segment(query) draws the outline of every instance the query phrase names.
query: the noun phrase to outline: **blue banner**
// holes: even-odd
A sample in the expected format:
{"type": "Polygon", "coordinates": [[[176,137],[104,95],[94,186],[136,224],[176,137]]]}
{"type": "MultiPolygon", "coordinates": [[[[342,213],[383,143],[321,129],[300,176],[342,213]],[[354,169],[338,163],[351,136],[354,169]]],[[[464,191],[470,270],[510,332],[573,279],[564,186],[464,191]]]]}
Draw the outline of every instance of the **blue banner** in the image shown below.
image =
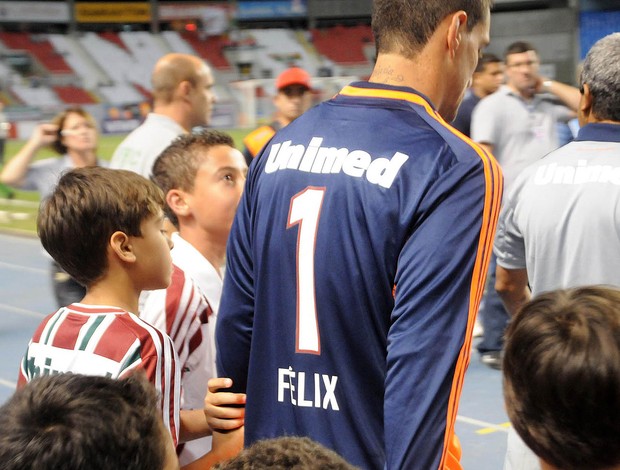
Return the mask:
{"type": "Polygon", "coordinates": [[[247,1],[239,0],[237,3],[237,19],[246,20],[280,18],[285,18],[304,17],[307,13],[307,0],[291,0],[247,1]]]}
{"type": "Polygon", "coordinates": [[[609,34],[620,31],[620,9],[616,11],[588,11],[580,13],[580,59],[583,60],[588,52],[595,42],[609,34]]]}

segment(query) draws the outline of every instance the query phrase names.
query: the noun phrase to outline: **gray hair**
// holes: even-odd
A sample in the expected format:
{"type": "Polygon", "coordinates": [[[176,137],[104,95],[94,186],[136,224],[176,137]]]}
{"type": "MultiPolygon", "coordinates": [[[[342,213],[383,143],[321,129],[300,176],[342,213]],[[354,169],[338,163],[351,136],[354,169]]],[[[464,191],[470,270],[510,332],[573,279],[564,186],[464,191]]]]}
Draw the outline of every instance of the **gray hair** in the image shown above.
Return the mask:
{"type": "Polygon", "coordinates": [[[592,95],[592,112],[599,119],[620,122],[620,33],[613,33],[597,41],[587,54],[580,78],[580,87],[583,92],[583,84],[588,85],[592,95]]]}

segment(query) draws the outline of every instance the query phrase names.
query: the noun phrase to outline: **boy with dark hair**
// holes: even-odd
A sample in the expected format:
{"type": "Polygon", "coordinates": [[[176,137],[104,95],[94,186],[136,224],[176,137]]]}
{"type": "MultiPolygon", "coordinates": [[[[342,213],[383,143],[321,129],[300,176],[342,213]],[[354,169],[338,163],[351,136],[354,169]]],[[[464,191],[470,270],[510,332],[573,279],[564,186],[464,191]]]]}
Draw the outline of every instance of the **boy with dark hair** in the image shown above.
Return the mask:
{"type": "Polygon", "coordinates": [[[68,372],[121,378],[142,369],[160,395],[159,406],[165,426],[176,444],[179,436],[179,413],[180,379],[174,348],[169,337],[136,316],[140,292],[145,289],[164,288],[170,283],[172,268],[170,252],[171,242],[163,231],[163,195],[156,185],[133,172],[93,167],[74,169],[63,175],[49,198],[42,203],[38,218],[38,233],[44,247],[60,266],[88,290],[81,303],[71,304],[46,317],[34,333],[21,364],[18,386],[22,386],[36,377],[68,372]]]}
{"type": "Polygon", "coordinates": [[[167,432],[163,427],[158,407],[159,397],[141,372],[119,380],[103,377],[74,374],[62,374],[38,377],[16,391],[11,398],[0,410],[0,460],[3,470],[20,470],[24,469],[53,470],[61,468],[65,470],[178,470],[178,461],[167,432]]]}
{"type": "Polygon", "coordinates": [[[540,459],[543,470],[563,469],[580,470],[620,470],[620,448],[618,441],[620,430],[620,290],[602,287],[582,287],[543,293],[525,305],[513,318],[507,330],[503,368],[504,372],[504,394],[507,411],[515,430],[540,459]]]}
{"type": "MultiPolygon", "coordinates": [[[[182,408],[202,414],[208,378],[216,377],[214,328],[222,287],[222,273],[227,239],[237,205],[243,189],[247,167],[241,153],[234,148],[234,142],[228,134],[215,131],[205,131],[179,137],[159,156],[153,167],[153,179],[164,192],[167,203],[164,210],[179,232],[172,235],[175,246],[172,251],[174,270],[171,283],[167,288],[143,293],[141,300],[140,317],[169,334],[179,355],[183,392],[182,408]]],[[[210,450],[211,442],[206,438],[187,442],[180,454],[181,465],[192,462],[210,450]]],[[[241,393],[238,398],[243,404],[245,396],[241,393]]],[[[235,412],[243,415],[243,408],[235,412]]]]}

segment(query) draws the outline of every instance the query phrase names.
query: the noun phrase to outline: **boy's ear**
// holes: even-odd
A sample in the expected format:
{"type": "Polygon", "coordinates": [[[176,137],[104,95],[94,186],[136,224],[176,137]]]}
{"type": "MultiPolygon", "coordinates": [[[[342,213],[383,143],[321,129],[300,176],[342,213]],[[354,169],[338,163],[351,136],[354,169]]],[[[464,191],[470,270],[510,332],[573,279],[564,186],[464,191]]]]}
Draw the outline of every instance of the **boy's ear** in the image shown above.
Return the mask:
{"type": "Polygon", "coordinates": [[[135,262],[136,258],[133,248],[130,242],[130,238],[125,233],[120,231],[116,231],[111,235],[109,244],[111,249],[116,256],[122,261],[129,263],[135,262]]]}
{"type": "Polygon", "coordinates": [[[190,214],[190,208],[186,200],[184,192],[180,190],[176,189],[170,189],[166,195],[166,202],[171,209],[177,216],[185,217],[190,214]]]}

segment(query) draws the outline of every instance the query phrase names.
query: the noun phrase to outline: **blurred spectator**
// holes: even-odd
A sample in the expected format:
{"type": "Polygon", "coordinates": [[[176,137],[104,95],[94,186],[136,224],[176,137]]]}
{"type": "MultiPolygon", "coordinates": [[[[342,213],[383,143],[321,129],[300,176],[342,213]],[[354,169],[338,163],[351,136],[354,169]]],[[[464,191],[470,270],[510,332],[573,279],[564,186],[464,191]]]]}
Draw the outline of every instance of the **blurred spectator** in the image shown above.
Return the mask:
{"type": "MultiPolygon", "coordinates": [[[[579,91],[574,87],[546,79],[539,75],[540,60],[534,47],[526,42],[519,41],[512,44],[506,49],[505,58],[507,84],[494,93],[481,100],[473,111],[471,127],[471,138],[479,143],[496,157],[502,168],[507,193],[518,175],[524,168],[558,147],[557,125],[559,121],[566,122],[574,116],[579,100],[579,91]],[[557,98],[561,99],[571,109],[557,103],[557,98]]],[[[480,312],[483,328],[483,339],[477,346],[482,362],[498,370],[501,366],[501,353],[503,346],[503,334],[508,321],[508,316],[499,297],[492,291],[495,284],[495,256],[490,261],[486,295],[480,312]]]]}
{"type": "Polygon", "coordinates": [[[144,122],[123,140],[114,153],[111,162],[111,168],[131,170],[149,179],[153,163],[159,154],[178,136],[190,132],[194,127],[205,126],[209,123],[214,102],[216,98],[213,89],[214,82],[211,70],[203,60],[191,55],[176,53],[164,55],[156,64],[152,76],[154,106],[144,122]]]}
{"type": "MultiPolygon", "coordinates": [[[[0,182],[24,190],[38,191],[42,200],[46,199],[52,192],[62,173],[70,169],[105,164],[96,156],[98,135],[95,119],[80,107],[71,107],[54,117],[51,122],[38,125],[28,141],[15,156],[5,165],[0,176],[0,182]],[[39,150],[49,145],[60,155],[60,158],[50,158],[33,162],[39,150]]],[[[85,289],[68,275],[56,262],[52,260],[52,279],[54,294],[59,307],[81,300],[85,293],[85,289]]]]}
{"type": "Polygon", "coordinates": [[[471,118],[474,107],[478,104],[481,99],[497,91],[504,79],[504,74],[503,65],[501,59],[490,53],[484,53],[478,63],[472,77],[472,85],[467,91],[465,97],[461,103],[456,118],[452,121],[452,125],[464,134],[470,137],[471,118]]]}
{"type": "Polygon", "coordinates": [[[268,125],[261,126],[253,131],[244,138],[244,154],[248,167],[252,160],[277,131],[289,124],[310,108],[312,98],[310,76],[306,71],[298,67],[291,67],[280,74],[276,80],[277,93],[273,100],[276,109],[275,120],[268,125]]]}
{"type": "MultiPolygon", "coordinates": [[[[620,172],[620,33],[615,33],[598,41],[587,54],[580,80],[582,95],[579,107],[579,121],[582,126],[575,140],[527,168],[517,178],[505,201],[498,226],[495,247],[497,258],[497,276],[496,287],[509,313],[514,314],[530,297],[530,290],[534,294],[556,289],[595,284],[605,284],[620,287],[620,235],[618,231],[620,224],[620,181],[617,176],[620,172]]],[[[538,461],[511,432],[509,436],[508,454],[505,469],[538,469],[538,461]]]]}

